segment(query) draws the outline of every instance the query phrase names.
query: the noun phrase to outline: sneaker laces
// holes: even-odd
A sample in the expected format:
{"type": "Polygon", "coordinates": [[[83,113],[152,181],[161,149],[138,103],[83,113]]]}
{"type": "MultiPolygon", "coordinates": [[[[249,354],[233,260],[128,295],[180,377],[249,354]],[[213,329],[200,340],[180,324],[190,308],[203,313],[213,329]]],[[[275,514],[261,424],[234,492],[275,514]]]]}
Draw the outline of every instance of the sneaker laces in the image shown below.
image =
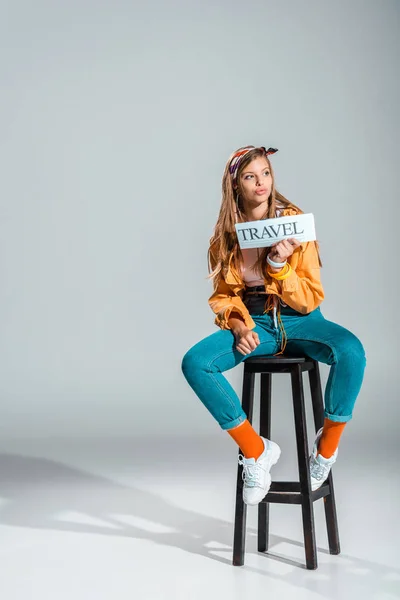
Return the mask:
{"type": "Polygon", "coordinates": [[[239,464],[243,466],[242,479],[245,483],[247,487],[254,487],[260,484],[260,477],[262,469],[260,463],[256,462],[252,464],[245,463],[246,459],[243,455],[239,455],[239,464]]]}
{"type": "Polygon", "coordinates": [[[312,477],[319,481],[323,478],[327,478],[326,477],[330,470],[331,464],[322,464],[317,461],[315,457],[313,457],[313,461],[311,467],[312,473],[312,477]]]}

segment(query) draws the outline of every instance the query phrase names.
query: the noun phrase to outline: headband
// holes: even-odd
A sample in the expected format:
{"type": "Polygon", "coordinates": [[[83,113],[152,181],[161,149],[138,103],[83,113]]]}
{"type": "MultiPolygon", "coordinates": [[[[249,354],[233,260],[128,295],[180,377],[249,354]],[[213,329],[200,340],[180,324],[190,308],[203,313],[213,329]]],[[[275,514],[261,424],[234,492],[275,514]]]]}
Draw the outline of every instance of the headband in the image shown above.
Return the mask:
{"type": "MultiPolygon", "coordinates": [[[[229,172],[231,175],[234,182],[237,176],[238,168],[243,158],[251,151],[255,149],[255,146],[247,146],[241,148],[234,153],[231,157],[229,161],[229,172]]],[[[264,150],[265,155],[277,153],[278,149],[269,147],[267,151],[265,147],[260,147],[260,149],[264,150]]]]}

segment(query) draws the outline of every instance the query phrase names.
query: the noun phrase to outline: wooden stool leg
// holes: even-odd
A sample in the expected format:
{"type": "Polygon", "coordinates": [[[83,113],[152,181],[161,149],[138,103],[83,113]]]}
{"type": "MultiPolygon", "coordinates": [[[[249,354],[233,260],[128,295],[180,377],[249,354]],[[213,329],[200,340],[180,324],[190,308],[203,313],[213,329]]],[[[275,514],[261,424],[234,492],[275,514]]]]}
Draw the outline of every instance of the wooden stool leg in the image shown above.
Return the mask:
{"type": "MultiPolygon", "coordinates": [[[[243,467],[238,464],[236,494],[236,503],[234,529],[233,556],[233,566],[241,566],[244,564],[245,542],[246,525],[247,507],[243,501],[242,493],[243,489],[242,471],[243,467]]],[[[254,394],[255,373],[247,371],[245,363],[244,368],[242,392],[242,407],[248,418],[251,424],[253,416],[254,394]]],[[[239,448],[239,454],[241,453],[239,448]]]]}
{"type": "MultiPolygon", "coordinates": [[[[260,435],[268,439],[271,437],[271,403],[272,375],[269,373],[261,373],[260,407],[260,422],[259,429],[260,435]]],[[[269,536],[269,502],[261,502],[258,506],[258,552],[264,552],[268,550],[269,536]]]]}
{"type": "Polygon", "coordinates": [[[313,505],[311,491],[311,484],[309,472],[309,454],[306,427],[306,419],[304,399],[302,373],[301,366],[297,364],[291,371],[292,392],[297,446],[300,489],[302,496],[302,512],[306,562],[307,569],[317,569],[317,559],[313,505]]]}
{"type": "MultiPolygon", "coordinates": [[[[340,545],[337,518],[332,472],[331,470],[328,479],[330,494],[324,497],[324,505],[326,522],[327,528],[328,542],[330,554],[340,554],[340,545]]],[[[317,432],[323,426],[324,420],[324,404],[322,394],[319,366],[318,361],[313,361],[314,365],[313,369],[309,371],[309,378],[313,409],[315,428],[317,432]]]]}

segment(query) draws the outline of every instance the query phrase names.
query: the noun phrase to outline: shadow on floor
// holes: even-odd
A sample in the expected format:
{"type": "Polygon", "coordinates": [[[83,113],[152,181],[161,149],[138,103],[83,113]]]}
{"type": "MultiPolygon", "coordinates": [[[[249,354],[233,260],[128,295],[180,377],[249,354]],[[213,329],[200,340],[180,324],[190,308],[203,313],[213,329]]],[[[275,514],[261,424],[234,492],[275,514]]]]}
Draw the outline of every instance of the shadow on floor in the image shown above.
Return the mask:
{"type": "MultiPolygon", "coordinates": [[[[227,566],[232,566],[233,523],[178,507],[153,493],[118,483],[104,477],[95,475],[46,458],[38,458],[2,453],[0,457],[0,495],[5,501],[0,510],[0,523],[4,525],[124,537],[148,540],[161,545],[170,546],[220,562],[227,566]],[[93,523],[78,522],[85,519],[93,523]]],[[[280,575],[273,571],[273,563],[266,564],[266,569],[245,565],[235,569],[239,571],[252,572],[318,593],[329,599],[337,598],[338,589],[334,582],[339,576],[345,580],[347,591],[355,597],[379,598],[378,593],[400,598],[400,571],[383,565],[344,554],[335,557],[323,566],[323,570],[307,571],[302,563],[274,552],[274,547],[283,542],[296,547],[303,547],[300,542],[270,534],[269,553],[261,554],[256,551],[256,530],[247,527],[247,561],[252,554],[290,566],[297,567],[280,575]]],[[[318,548],[320,555],[329,554],[326,549],[318,548]]]]}

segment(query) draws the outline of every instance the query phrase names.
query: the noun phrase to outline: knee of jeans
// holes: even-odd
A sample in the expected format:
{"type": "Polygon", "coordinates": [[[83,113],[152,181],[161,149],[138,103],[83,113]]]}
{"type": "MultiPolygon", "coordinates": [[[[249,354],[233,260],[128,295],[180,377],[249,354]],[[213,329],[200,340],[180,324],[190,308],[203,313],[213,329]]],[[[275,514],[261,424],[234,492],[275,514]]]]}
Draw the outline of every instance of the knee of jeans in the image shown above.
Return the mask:
{"type": "Polygon", "coordinates": [[[190,348],[185,354],[182,359],[181,365],[181,369],[183,373],[186,377],[195,371],[201,370],[204,366],[201,355],[192,348],[190,348]]]}
{"type": "Polygon", "coordinates": [[[354,363],[361,367],[364,367],[366,363],[366,357],[365,350],[360,340],[355,335],[348,331],[348,335],[344,339],[340,346],[337,350],[338,359],[343,359],[349,360],[354,363]]]}

